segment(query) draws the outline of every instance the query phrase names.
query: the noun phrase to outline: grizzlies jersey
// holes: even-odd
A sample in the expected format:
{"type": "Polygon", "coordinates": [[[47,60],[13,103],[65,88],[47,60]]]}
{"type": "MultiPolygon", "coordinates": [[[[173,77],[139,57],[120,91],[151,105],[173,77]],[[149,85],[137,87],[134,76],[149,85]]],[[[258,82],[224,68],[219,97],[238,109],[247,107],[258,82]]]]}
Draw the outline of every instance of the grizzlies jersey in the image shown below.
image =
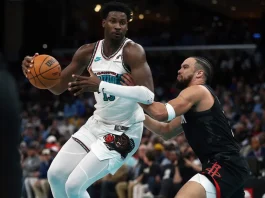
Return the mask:
{"type": "MultiPolygon", "coordinates": [[[[128,99],[115,96],[100,92],[96,92],[94,93],[96,101],[95,107],[94,116],[97,120],[110,124],[117,124],[125,126],[129,126],[135,123],[140,122],[144,120],[144,113],[141,107],[134,101],[128,99]]],[[[103,50],[104,40],[98,41],[95,45],[94,51],[88,67],[92,67],[92,71],[103,81],[115,84],[122,85],[120,84],[122,74],[130,72],[128,67],[124,64],[123,59],[123,49],[126,44],[132,40],[125,38],[118,50],[109,57],[105,56],[103,50]]]]}

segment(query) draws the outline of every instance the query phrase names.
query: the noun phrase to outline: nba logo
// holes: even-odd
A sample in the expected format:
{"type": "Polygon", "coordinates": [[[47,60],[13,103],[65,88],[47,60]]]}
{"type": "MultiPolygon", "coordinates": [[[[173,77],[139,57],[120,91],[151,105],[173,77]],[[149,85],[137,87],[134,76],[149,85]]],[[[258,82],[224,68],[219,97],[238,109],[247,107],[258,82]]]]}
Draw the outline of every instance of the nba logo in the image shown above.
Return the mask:
{"type": "Polygon", "coordinates": [[[181,124],[183,124],[187,123],[186,119],[185,119],[184,115],[181,115],[181,124]]]}

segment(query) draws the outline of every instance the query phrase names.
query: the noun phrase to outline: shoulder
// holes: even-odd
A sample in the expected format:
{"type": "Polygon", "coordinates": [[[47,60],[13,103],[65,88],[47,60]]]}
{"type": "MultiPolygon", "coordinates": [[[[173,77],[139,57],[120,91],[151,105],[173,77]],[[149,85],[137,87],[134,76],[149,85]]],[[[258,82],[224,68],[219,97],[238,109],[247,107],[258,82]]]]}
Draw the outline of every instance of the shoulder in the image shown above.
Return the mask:
{"type": "Polygon", "coordinates": [[[133,65],[139,65],[141,63],[145,63],[146,61],[146,57],[145,52],[142,46],[137,43],[131,41],[127,43],[126,44],[123,49],[123,57],[125,64],[132,66],[133,65]]]}
{"type": "Polygon", "coordinates": [[[200,94],[205,93],[206,93],[208,92],[209,94],[209,91],[205,86],[201,85],[193,85],[191,86],[190,86],[181,91],[180,93],[184,93],[188,92],[197,93],[195,94],[202,93],[200,94]]]}
{"type": "Polygon", "coordinates": [[[76,51],[73,58],[75,60],[86,60],[90,59],[93,53],[94,49],[96,45],[96,43],[93,43],[89,44],[85,44],[79,47],[76,51]]]}
{"type": "Polygon", "coordinates": [[[189,98],[193,100],[199,100],[206,96],[206,95],[211,94],[210,92],[205,86],[201,85],[194,85],[190,86],[186,88],[180,92],[179,96],[181,96],[185,98],[189,98]]]}
{"type": "Polygon", "coordinates": [[[81,46],[77,49],[76,54],[78,53],[79,54],[88,54],[93,53],[93,51],[95,47],[96,43],[93,43],[89,44],[85,44],[81,46]]]}
{"type": "Polygon", "coordinates": [[[136,55],[141,55],[145,54],[145,52],[143,48],[140,44],[134,42],[134,41],[130,41],[126,43],[123,49],[123,54],[126,55],[131,55],[129,54],[136,55]]]}

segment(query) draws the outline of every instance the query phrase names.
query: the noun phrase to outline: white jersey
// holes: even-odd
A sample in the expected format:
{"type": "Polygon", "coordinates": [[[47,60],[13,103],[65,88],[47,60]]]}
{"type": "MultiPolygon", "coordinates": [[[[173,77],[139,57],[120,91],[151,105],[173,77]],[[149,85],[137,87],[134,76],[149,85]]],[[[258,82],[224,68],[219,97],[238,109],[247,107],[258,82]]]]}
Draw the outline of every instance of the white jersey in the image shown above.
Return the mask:
{"type": "MultiPolygon", "coordinates": [[[[145,119],[143,110],[136,102],[128,99],[110,95],[105,93],[99,92],[101,93],[94,92],[96,102],[95,106],[94,117],[98,120],[110,124],[117,124],[125,126],[129,126],[135,123],[143,121],[145,119]]],[[[102,80],[107,82],[116,84],[120,85],[121,78],[122,74],[130,72],[123,62],[123,49],[126,44],[132,40],[125,38],[124,42],[121,45],[117,51],[109,57],[105,56],[103,50],[103,46],[104,40],[101,40],[96,43],[95,47],[90,63],[87,68],[92,67],[92,71],[102,80]]]]}

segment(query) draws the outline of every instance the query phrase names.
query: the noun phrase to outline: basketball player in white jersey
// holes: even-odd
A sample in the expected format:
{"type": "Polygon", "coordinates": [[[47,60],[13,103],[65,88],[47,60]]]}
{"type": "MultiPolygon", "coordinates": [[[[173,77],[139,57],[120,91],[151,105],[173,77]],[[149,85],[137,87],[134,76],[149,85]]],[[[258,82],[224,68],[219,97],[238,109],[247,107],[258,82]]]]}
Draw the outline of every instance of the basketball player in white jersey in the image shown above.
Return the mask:
{"type": "MultiPolygon", "coordinates": [[[[61,80],[57,85],[49,89],[52,93],[59,95],[68,89],[77,95],[86,90],[81,87],[77,90],[73,86],[73,74],[78,75],[82,74],[85,69],[89,69],[93,71],[104,83],[112,88],[121,84],[121,75],[130,71],[138,87],[122,87],[122,94],[127,94],[131,97],[129,99],[111,95],[111,93],[99,92],[95,93],[96,102],[94,115],[67,141],[55,158],[48,172],[48,178],[54,198],[90,198],[86,190],[89,186],[99,179],[110,173],[114,174],[130,156],[134,154],[138,148],[142,136],[143,126],[143,122],[145,118],[143,109],[136,103],[151,104],[154,100],[152,75],[146,60],[145,53],[142,47],[125,37],[128,27],[128,23],[131,17],[131,10],[123,3],[112,2],[105,5],[101,11],[103,19],[104,39],[92,44],[86,44],[80,47],[75,53],[70,64],[62,71],[61,80]],[[140,100],[137,99],[140,94],[142,96],[140,100]]],[[[26,56],[22,63],[22,68],[25,75],[29,72],[28,67],[31,67],[35,57],[26,56]]]]}

